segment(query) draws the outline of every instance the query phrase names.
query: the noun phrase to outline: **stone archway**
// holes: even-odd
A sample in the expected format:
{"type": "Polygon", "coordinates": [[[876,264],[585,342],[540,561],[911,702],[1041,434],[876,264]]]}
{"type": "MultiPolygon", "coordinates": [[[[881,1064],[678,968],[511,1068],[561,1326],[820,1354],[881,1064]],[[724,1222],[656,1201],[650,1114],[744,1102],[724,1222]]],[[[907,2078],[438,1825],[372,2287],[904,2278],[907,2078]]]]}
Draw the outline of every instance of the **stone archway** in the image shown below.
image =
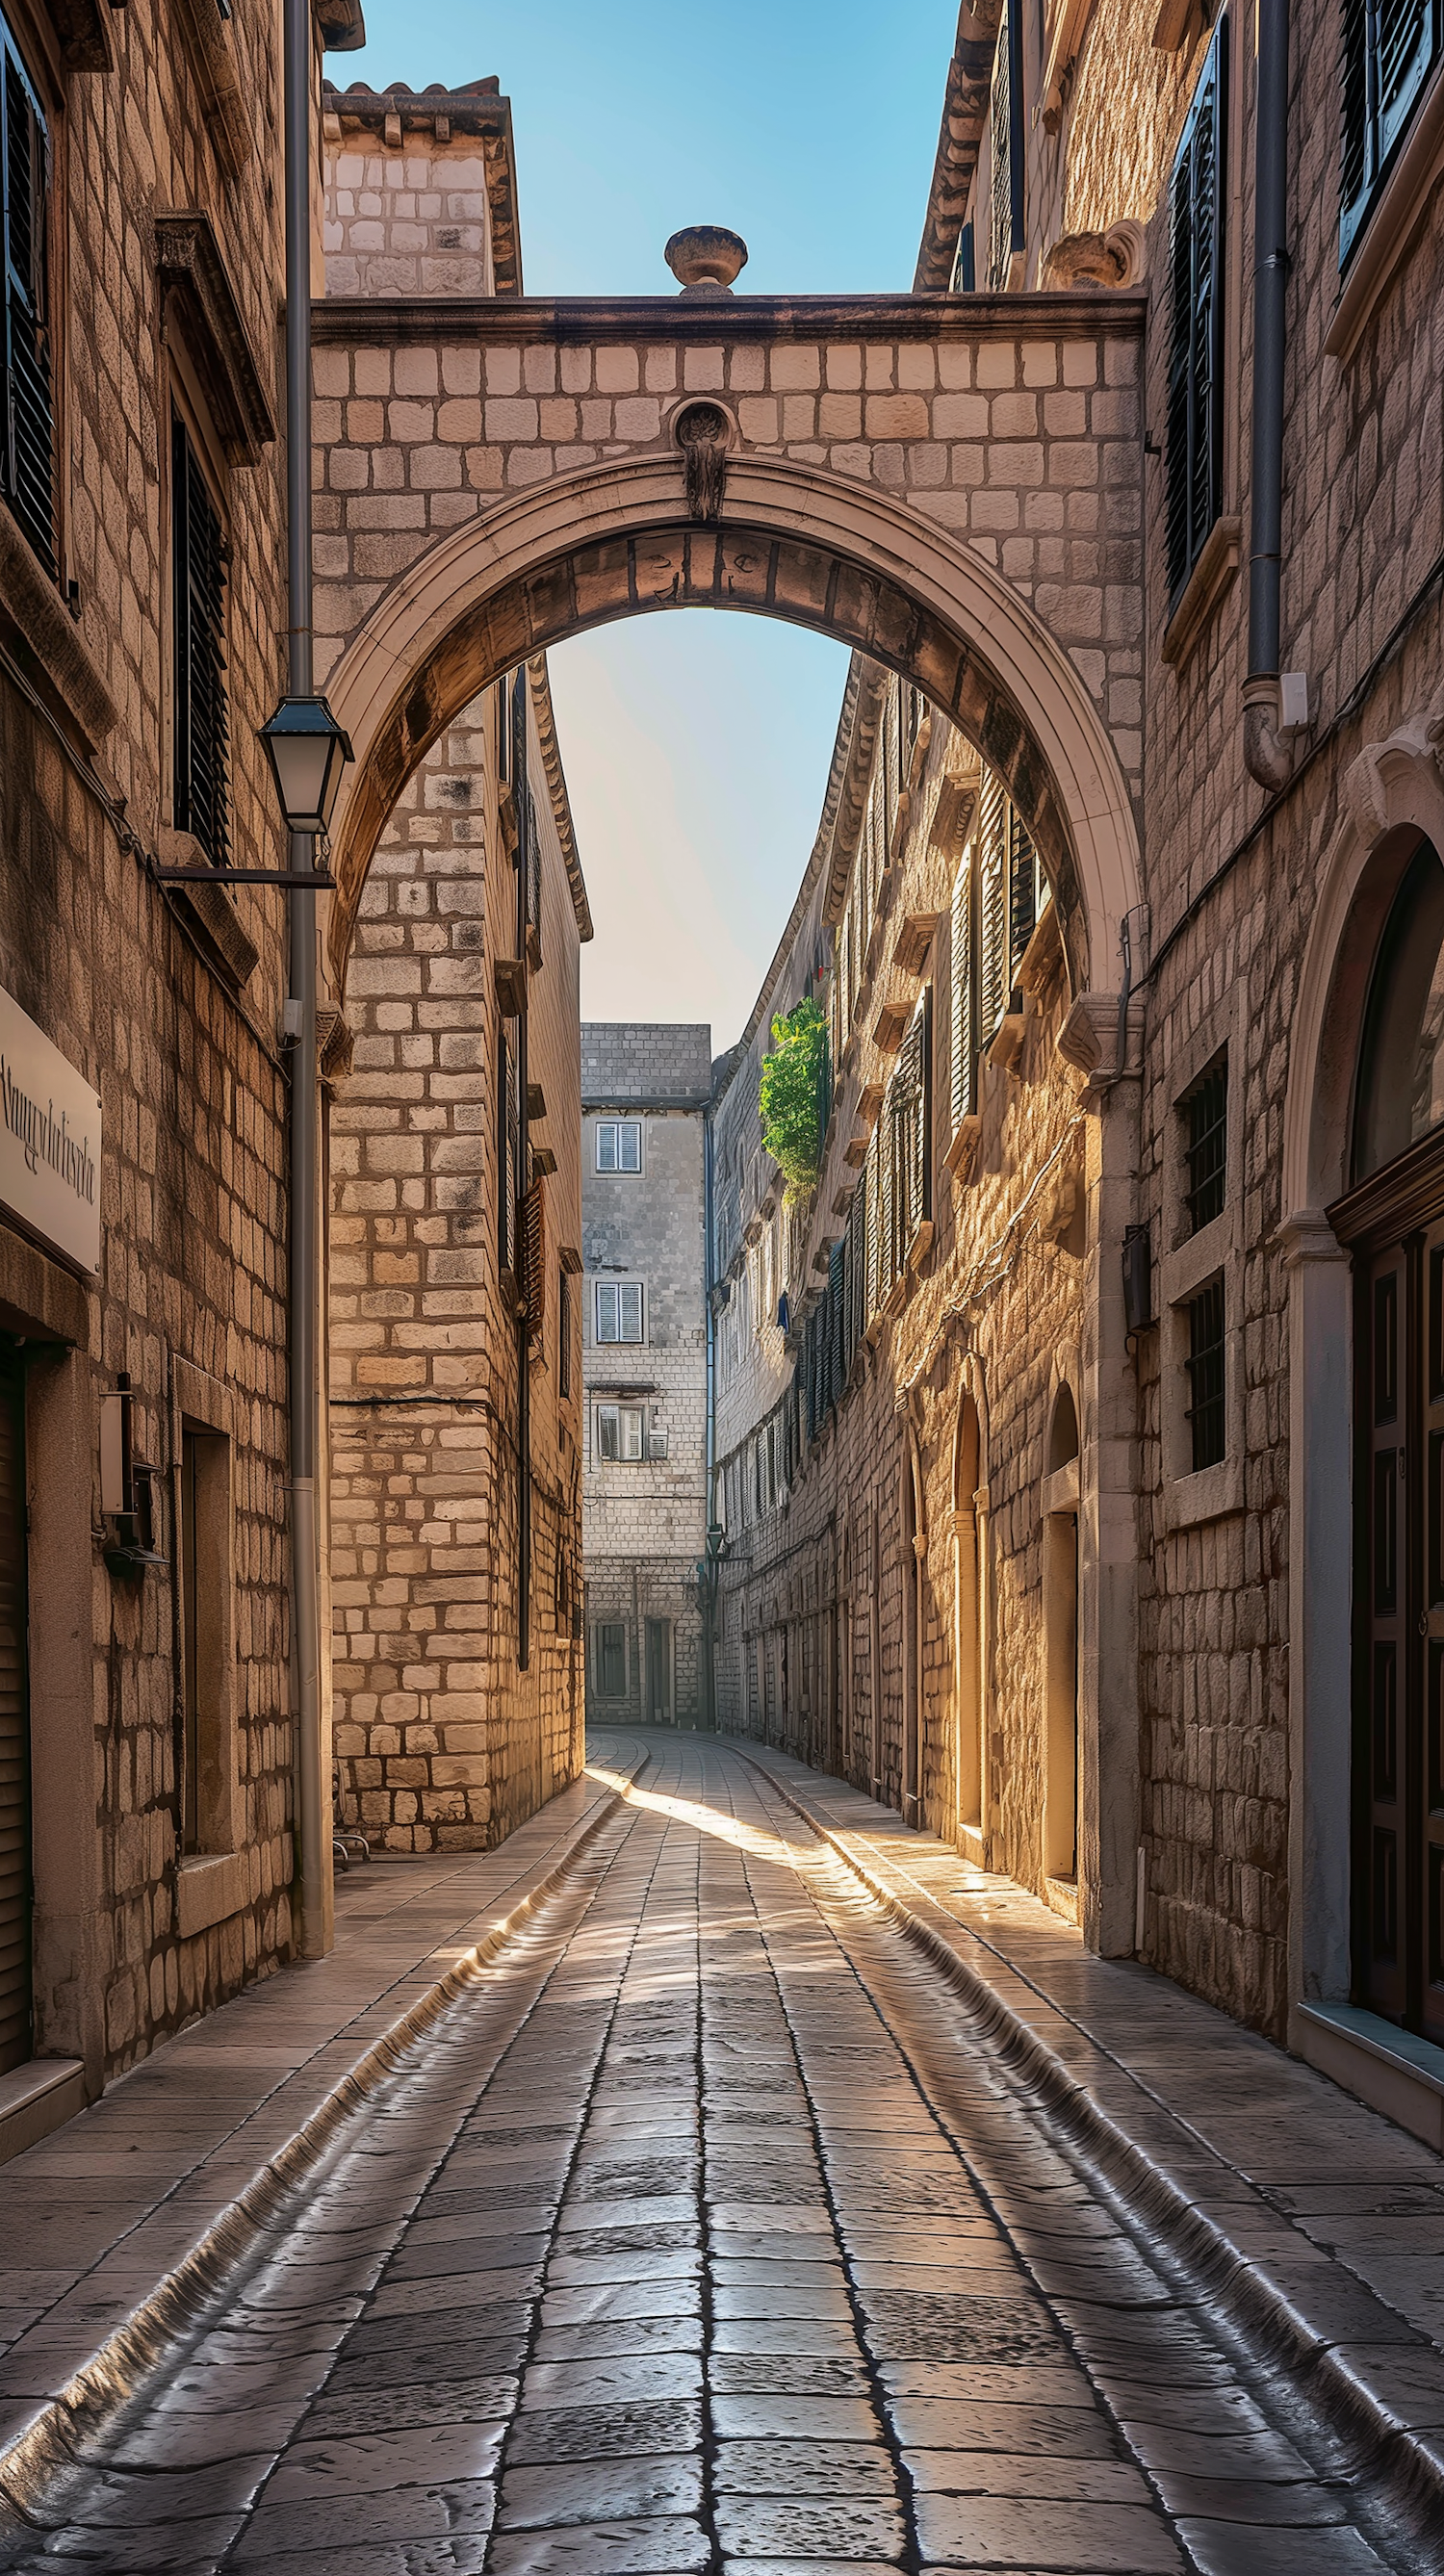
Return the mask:
{"type": "MultiPolygon", "coordinates": [[[[324,682],[357,753],[332,834],[338,884],[327,935],[331,974],[341,992],[357,905],[374,844],[408,776],[461,709],[496,675],[566,636],[625,616],[692,606],[774,616],[833,635],[914,681],[1002,775],[1041,852],[1059,902],[1074,991],[1111,980],[1122,916],[1140,899],[1133,785],[1083,670],[1023,594],[973,545],[959,542],[906,502],[842,476],[772,457],[731,461],[721,518],[714,527],[688,521],[682,458],[675,453],[590,465],[494,505],[418,556],[352,633],[324,682]]],[[[1132,762],[1137,738],[1131,731],[1121,748],[1132,762]]]]}

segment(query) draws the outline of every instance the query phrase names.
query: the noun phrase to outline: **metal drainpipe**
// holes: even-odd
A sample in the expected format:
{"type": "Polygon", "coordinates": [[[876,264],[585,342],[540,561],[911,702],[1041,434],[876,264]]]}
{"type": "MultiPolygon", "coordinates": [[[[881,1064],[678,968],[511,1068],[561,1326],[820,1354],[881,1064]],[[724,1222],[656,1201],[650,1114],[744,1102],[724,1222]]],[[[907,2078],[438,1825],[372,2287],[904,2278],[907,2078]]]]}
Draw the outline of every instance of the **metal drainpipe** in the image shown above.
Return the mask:
{"type": "MultiPolygon", "coordinates": [[[[289,896],[290,988],[299,1023],[291,1053],[289,1301],[292,1633],[295,1703],[294,1768],[299,1880],[296,1948],[305,1959],[321,1957],[333,1946],[334,1890],[330,1792],[322,1761],[316,1468],[319,1252],[315,894],[294,886],[289,896]]],[[[289,622],[289,692],[304,697],[313,692],[311,466],[311,110],[312,32],[309,0],[285,0],[283,24],[287,393],[286,397],[289,622]]],[[[310,835],[289,836],[290,870],[310,869],[315,853],[310,835]]]]}
{"type": "Polygon", "coordinates": [[[709,1730],[716,1729],[715,1619],[721,1533],[716,1512],[716,1320],[713,1308],[714,1135],[710,1100],[703,1112],[704,1179],[705,1420],[705,1493],[706,1519],[702,1613],[704,1720],[709,1730]]]}
{"type": "Polygon", "coordinates": [[[1250,774],[1268,790],[1278,791],[1292,774],[1292,754],[1279,737],[1280,607],[1284,408],[1285,302],[1289,263],[1287,244],[1287,127],[1289,31],[1288,0],[1259,0],[1255,142],[1255,253],[1249,657],[1244,696],[1244,758],[1250,774]]]}

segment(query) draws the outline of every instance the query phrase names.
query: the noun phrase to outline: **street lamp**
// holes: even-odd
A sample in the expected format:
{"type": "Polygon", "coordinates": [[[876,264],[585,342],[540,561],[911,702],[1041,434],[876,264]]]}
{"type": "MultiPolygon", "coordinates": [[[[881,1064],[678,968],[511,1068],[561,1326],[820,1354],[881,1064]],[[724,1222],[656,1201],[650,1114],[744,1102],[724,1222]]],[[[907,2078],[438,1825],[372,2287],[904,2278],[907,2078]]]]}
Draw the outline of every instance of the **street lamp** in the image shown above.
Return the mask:
{"type": "Polygon", "coordinates": [[[323,695],[285,695],[268,723],[260,729],[289,831],[306,836],[327,832],[339,790],[344,766],[354,758],[349,738],[335,719],[323,695]]]}

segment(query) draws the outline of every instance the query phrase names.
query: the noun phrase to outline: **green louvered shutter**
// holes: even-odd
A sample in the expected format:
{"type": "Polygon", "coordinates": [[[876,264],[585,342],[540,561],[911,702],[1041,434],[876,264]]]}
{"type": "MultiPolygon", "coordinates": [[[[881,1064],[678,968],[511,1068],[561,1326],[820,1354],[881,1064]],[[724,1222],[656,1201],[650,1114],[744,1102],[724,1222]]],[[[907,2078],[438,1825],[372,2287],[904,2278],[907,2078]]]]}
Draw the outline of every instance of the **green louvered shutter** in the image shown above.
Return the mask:
{"type": "Polygon", "coordinates": [[[1034,844],[1020,817],[1010,803],[1008,811],[1009,923],[1010,959],[1008,981],[1010,990],[1016,982],[1018,970],[1037,922],[1039,905],[1038,866],[1034,844]]]}
{"type": "Polygon", "coordinates": [[[1344,0],[1342,20],[1341,99],[1342,118],[1339,261],[1345,265],[1441,47],[1440,0],[1344,0]]]}

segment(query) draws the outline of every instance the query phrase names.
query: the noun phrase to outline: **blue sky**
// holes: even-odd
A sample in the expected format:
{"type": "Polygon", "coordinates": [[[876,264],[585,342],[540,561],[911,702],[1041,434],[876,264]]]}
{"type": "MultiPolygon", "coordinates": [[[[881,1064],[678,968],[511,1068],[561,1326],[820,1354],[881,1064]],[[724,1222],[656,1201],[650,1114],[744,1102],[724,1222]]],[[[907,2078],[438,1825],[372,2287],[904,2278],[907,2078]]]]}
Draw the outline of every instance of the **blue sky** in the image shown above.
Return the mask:
{"type": "MultiPolygon", "coordinates": [[[[674,293],[661,251],[670,232],[691,221],[719,221],[744,234],[751,254],[738,291],[888,290],[910,287],[932,166],[958,0],[863,6],[853,0],[733,0],[727,8],[679,8],[674,0],[533,0],[493,11],[446,0],[365,0],[368,47],[327,61],[335,81],[459,83],[496,73],[514,111],[525,286],[530,293],[674,293]]],[[[847,665],[843,648],[773,621],[695,612],[646,617],[570,641],[550,655],[559,732],[598,935],[582,960],[586,1016],[711,1019],[718,1052],[738,1034],[779,934],[814,836],[847,665]]]]}

